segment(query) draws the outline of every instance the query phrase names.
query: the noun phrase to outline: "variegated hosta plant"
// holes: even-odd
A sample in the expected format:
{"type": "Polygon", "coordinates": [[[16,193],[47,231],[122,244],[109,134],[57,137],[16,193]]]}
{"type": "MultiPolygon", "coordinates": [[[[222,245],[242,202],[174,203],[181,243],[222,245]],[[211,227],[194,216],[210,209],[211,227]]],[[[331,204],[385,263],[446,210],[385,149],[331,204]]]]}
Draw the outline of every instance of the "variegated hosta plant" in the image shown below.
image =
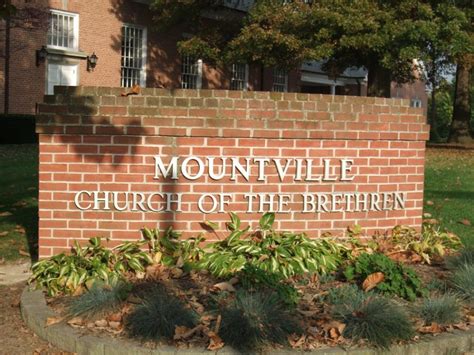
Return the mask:
{"type": "Polygon", "coordinates": [[[90,289],[95,282],[100,281],[106,284],[115,284],[129,272],[135,273],[145,271],[145,267],[153,262],[150,254],[140,249],[146,242],[128,242],[118,246],[113,249],[109,249],[102,245],[100,238],[96,237],[90,239],[86,246],[82,247],[76,242],[70,254],[62,253],[36,263],[32,267],[32,275],[30,279],[30,283],[35,283],[37,287],[45,287],[50,296],[54,296],[60,293],[72,294],[81,292],[85,288],[90,289]]]}
{"type": "Polygon", "coordinates": [[[268,272],[279,274],[286,278],[308,272],[326,273],[335,270],[342,261],[342,255],[347,252],[346,248],[341,244],[324,239],[316,240],[309,239],[304,233],[276,232],[272,228],[275,217],[274,213],[265,213],[259,221],[259,228],[255,231],[250,231],[250,226],[242,229],[240,220],[236,214],[231,213],[231,220],[227,225],[230,234],[223,240],[209,245],[199,266],[207,269],[217,277],[224,277],[229,276],[241,270],[248,264],[268,272]]]}
{"type": "Polygon", "coordinates": [[[445,257],[446,252],[456,250],[462,247],[462,244],[458,236],[451,233],[441,231],[440,228],[428,223],[424,223],[421,234],[412,228],[404,226],[397,226],[392,231],[392,240],[400,249],[410,251],[420,256],[425,263],[430,264],[434,256],[435,257],[445,257]]]}

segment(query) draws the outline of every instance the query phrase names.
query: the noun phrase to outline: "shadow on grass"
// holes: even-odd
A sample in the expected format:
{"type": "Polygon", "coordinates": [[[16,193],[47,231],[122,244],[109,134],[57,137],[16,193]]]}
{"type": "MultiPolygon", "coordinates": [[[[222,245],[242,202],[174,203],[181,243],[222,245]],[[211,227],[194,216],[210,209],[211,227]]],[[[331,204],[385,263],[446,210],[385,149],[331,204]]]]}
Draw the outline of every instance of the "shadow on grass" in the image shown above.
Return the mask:
{"type": "Polygon", "coordinates": [[[38,150],[36,145],[0,145],[0,185],[0,225],[0,231],[7,234],[0,238],[0,259],[13,260],[30,255],[32,262],[36,261],[38,256],[38,203],[37,199],[38,191],[38,177],[37,173],[38,159],[38,150]]]}
{"type": "Polygon", "coordinates": [[[474,190],[473,192],[463,191],[446,191],[436,190],[426,189],[425,193],[429,196],[433,196],[439,198],[461,199],[466,200],[474,201],[474,190]]]}

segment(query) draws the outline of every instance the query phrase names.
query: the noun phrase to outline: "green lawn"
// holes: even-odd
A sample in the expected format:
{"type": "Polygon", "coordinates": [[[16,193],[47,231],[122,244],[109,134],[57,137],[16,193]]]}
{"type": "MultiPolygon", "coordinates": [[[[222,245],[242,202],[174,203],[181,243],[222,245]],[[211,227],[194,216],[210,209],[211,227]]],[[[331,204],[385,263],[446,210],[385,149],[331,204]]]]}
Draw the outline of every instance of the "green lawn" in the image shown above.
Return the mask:
{"type": "Polygon", "coordinates": [[[37,256],[37,237],[38,215],[37,211],[38,179],[37,171],[38,161],[38,151],[36,145],[0,145],[0,259],[11,260],[23,258],[29,258],[29,253],[34,260],[37,256]]]}
{"type": "MultiPolygon", "coordinates": [[[[22,258],[28,258],[28,252],[35,260],[37,245],[37,147],[32,145],[0,145],[0,259],[11,260],[22,258]]],[[[440,222],[442,227],[459,235],[465,244],[474,245],[474,151],[435,149],[428,149],[427,154],[425,188],[425,212],[429,213],[440,222]],[[473,225],[461,224],[462,220],[467,221],[473,225]]]]}
{"type": "Polygon", "coordinates": [[[446,229],[459,235],[465,245],[474,245],[474,150],[436,149],[428,149],[426,157],[425,188],[425,213],[429,213],[440,222],[441,226],[446,229]]]}

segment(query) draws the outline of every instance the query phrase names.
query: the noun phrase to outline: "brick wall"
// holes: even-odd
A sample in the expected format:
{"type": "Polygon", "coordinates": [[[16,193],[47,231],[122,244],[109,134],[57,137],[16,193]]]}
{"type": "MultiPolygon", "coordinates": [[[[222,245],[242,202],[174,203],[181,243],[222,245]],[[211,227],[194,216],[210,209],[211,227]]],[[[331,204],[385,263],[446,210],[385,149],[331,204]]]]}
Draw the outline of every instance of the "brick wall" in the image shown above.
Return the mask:
{"type": "MultiPolygon", "coordinates": [[[[286,212],[277,212],[276,227],[281,230],[305,231],[314,238],[327,231],[342,233],[348,225],[359,224],[368,232],[385,231],[398,224],[420,227],[422,214],[425,142],[428,137],[428,128],[421,110],[409,108],[407,100],[359,97],[206,90],[180,90],[146,89],[141,96],[120,97],[121,88],[78,87],[74,88],[57,88],[56,96],[45,96],[45,102],[39,108],[37,131],[40,135],[39,200],[39,253],[42,258],[70,247],[75,239],[86,239],[95,236],[110,237],[110,245],[141,237],[139,229],[144,226],[164,228],[170,225],[189,236],[203,231],[202,221],[209,220],[218,222],[222,230],[229,216],[225,213],[203,213],[198,208],[198,201],[204,194],[229,194],[231,202],[222,210],[237,212],[246,223],[254,224],[260,216],[259,209],[268,210],[270,204],[259,206],[258,197],[243,198],[244,194],[263,194],[266,199],[275,198],[271,208],[286,212]],[[180,165],[191,155],[206,162],[205,173],[195,180],[186,178],[180,173],[177,180],[157,175],[157,158],[167,167],[173,157],[180,157],[180,165]],[[246,157],[251,159],[248,180],[236,169],[234,182],[230,168],[221,179],[211,179],[208,174],[208,158],[215,158],[216,167],[222,168],[222,157],[234,158],[244,166],[246,157]],[[312,160],[315,180],[326,163],[328,176],[319,181],[305,181],[308,168],[306,159],[312,160]],[[282,178],[272,161],[259,170],[258,158],[280,159],[281,169],[290,161],[282,178]],[[376,205],[356,208],[355,198],[379,195],[376,205]],[[340,179],[341,159],[352,162],[345,182],[340,179]],[[94,196],[103,197],[106,191],[118,204],[93,203],[94,196]],[[318,210],[311,210],[310,196],[323,200],[322,194],[327,196],[327,204],[317,205],[318,210]],[[181,195],[180,212],[175,212],[177,203],[164,204],[165,197],[181,195]],[[152,209],[168,208],[172,211],[152,212],[145,201],[150,195],[152,209]],[[278,205],[278,196],[288,195],[287,204],[278,205]],[[142,200],[145,211],[131,199],[142,200]],[[298,176],[297,159],[304,167],[298,176]],[[248,212],[248,199],[253,201],[252,212],[248,212]],[[405,200],[397,205],[395,194],[405,200]],[[259,180],[260,173],[264,174],[265,181],[259,180]],[[302,208],[306,198],[307,212],[302,208]],[[381,200],[387,196],[387,205],[381,200]]],[[[198,161],[193,158],[189,162],[189,177],[199,176],[198,161]]],[[[211,209],[212,197],[206,196],[202,208],[211,209]]]]}

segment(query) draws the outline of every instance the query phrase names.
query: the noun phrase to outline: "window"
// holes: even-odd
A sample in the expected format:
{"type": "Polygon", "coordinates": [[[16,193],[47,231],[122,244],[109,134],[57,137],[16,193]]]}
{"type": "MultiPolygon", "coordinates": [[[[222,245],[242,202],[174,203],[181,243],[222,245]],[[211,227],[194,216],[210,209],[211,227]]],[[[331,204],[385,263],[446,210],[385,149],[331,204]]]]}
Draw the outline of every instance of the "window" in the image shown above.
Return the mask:
{"type": "Polygon", "coordinates": [[[79,17],[77,14],[73,14],[60,11],[52,10],[50,16],[50,23],[49,25],[47,42],[49,47],[63,49],[75,50],[77,51],[79,47],[78,41],[79,37],[79,17]]]}
{"type": "Polygon", "coordinates": [[[201,89],[202,85],[202,60],[197,60],[189,56],[182,56],[181,80],[181,88],[186,89],[201,89]]]}
{"type": "Polygon", "coordinates": [[[231,70],[231,76],[230,89],[233,90],[247,90],[248,76],[248,65],[246,64],[233,64],[231,70]]]}
{"type": "Polygon", "coordinates": [[[279,92],[287,92],[288,88],[288,75],[286,71],[280,68],[274,68],[273,73],[273,80],[272,91],[279,92]]]}
{"type": "Polygon", "coordinates": [[[422,106],[422,101],[419,99],[412,99],[411,102],[411,107],[416,108],[421,108],[422,106]]]}
{"type": "Polygon", "coordinates": [[[146,28],[130,25],[123,25],[122,30],[121,59],[121,87],[131,87],[135,85],[145,86],[146,82],[146,28]]]}

